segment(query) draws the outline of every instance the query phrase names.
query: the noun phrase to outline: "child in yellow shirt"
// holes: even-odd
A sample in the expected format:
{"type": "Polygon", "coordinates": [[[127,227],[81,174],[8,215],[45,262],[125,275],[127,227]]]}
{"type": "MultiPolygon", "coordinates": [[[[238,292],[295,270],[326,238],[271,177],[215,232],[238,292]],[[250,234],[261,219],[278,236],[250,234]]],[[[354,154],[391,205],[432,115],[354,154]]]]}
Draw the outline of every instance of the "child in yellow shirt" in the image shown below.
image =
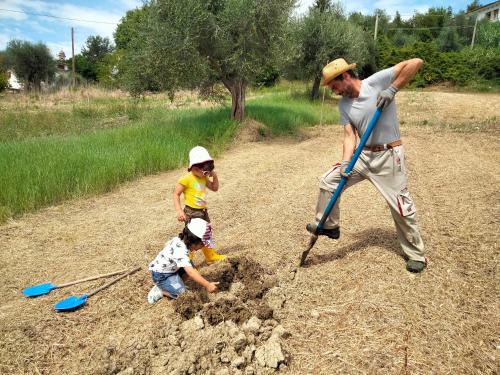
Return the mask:
{"type": "MultiPolygon", "coordinates": [[[[193,218],[200,218],[210,223],[207,209],[206,192],[207,188],[215,192],[219,189],[219,183],[217,175],[214,169],[214,162],[206,149],[200,146],[195,146],[189,153],[189,164],[188,173],[179,179],[176,185],[173,195],[174,204],[177,214],[178,221],[188,222],[193,218]],[[185,208],[181,209],[180,196],[184,194],[185,208]]],[[[215,245],[211,239],[208,238],[203,240],[205,245],[202,249],[206,262],[211,263],[225,259],[226,257],[218,253],[215,249],[215,245]]]]}

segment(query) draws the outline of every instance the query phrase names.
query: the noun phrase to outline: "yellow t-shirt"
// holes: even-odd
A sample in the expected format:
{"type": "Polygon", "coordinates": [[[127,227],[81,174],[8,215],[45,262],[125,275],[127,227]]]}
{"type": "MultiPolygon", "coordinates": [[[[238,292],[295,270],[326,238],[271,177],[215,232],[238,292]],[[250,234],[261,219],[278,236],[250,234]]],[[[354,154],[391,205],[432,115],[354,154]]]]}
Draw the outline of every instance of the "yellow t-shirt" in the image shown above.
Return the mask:
{"type": "Polygon", "coordinates": [[[184,191],[184,196],[185,204],[190,207],[199,209],[202,208],[206,208],[207,203],[206,200],[206,189],[207,177],[199,178],[191,172],[178,179],[178,183],[186,187],[184,191]]]}

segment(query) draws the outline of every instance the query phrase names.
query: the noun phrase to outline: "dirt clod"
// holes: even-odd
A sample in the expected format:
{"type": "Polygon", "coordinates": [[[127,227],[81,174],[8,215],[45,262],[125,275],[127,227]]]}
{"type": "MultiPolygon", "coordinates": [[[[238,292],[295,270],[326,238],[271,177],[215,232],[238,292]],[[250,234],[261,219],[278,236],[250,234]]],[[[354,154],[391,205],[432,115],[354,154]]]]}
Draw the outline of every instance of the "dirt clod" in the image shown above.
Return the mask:
{"type": "Polygon", "coordinates": [[[184,321],[180,325],[180,332],[176,335],[168,335],[164,341],[175,350],[180,340],[181,353],[173,354],[169,361],[169,367],[179,368],[182,358],[192,364],[185,370],[189,373],[199,373],[199,369],[208,368],[217,368],[217,373],[246,374],[260,373],[279,370],[279,365],[286,362],[286,356],[282,349],[281,342],[287,333],[277,320],[277,315],[274,309],[281,310],[286,299],[280,287],[277,287],[277,279],[263,268],[259,263],[245,257],[240,257],[206,267],[200,271],[206,279],[220,282],[218,292],[210,295],[195,285],[189,285],[191,291],[182,295],[173,302],[174,309],[184,321]],[[191,359],[191,354],[196,354],[197,358],[191,359]],[[255,373],[255,365],[260,369],[255,373]],[[200,343],[204,345],[200,352],[200,343]]]}
{"type": "Polygon", "coordinates": [[[184,319],[190,319],[194,317],[197,312],[203,308],[203,304],[209,299],[201,291],[197,292],[188,291],[179,296],[174,302],[174,307],[176,312],[180,314],[184,319]]]}
{"type": "Polygon", "coordinates": [[[191,319],[197,314],[210,325],[215,325],[229,320],[241,325],[253,316],[262,320],[271,319],[273,315],[273,306],[279,308],[283,303],[283,298],[278,297],[278,302],[276,302],[276,292],[272,293],[272,307],[263,299],[264,295],[272,290],[277,283],[277,279],[256,262],[245,257],[233,258],[226,262],[220,262],[205,268],[202,273],[206,279],[219,281],[219,292],[213,298],[209,298],[203,290],[196,286],[192,287],[193,291],[182,295],[174,302],[174,309],[185,319],[191,319]]]}

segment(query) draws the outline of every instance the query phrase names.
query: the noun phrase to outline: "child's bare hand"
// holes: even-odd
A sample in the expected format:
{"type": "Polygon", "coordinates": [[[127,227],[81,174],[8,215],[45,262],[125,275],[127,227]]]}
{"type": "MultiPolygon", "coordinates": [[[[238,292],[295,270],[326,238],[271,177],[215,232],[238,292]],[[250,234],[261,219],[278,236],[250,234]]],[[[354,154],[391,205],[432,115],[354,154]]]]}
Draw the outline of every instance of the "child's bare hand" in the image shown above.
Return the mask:
{"type": "Polygon", "coordinates": [[[218,282],[210,282],[206,287],[206,289],[208,293],[212,293],[216,291],[218,287],[216,286],[220,283],[218,282]]]}
{"type": "Polygon", "coordinates": [[[177,217],[178,221],[184,222],[187,221],[187,217],[185,213],[181,211],[177,213],[177,217]]]}
{"type": "Polygon", "coordinates": [[[215,171],[205,171],[203,172],[204,176],[208,177],[212,177],[216,174],[215,171]]]}

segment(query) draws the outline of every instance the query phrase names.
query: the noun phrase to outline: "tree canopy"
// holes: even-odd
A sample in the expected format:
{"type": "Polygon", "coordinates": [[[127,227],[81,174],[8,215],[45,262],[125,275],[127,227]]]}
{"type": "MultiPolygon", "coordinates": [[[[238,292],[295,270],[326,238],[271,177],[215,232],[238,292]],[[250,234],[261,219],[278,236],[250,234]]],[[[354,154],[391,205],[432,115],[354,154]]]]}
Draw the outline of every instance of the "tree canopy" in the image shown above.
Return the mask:
{"type": "Polygon", "coordinates": [[[88,80],[96,81],[98,77],[99,66],[103,61],[105,57],[113,51],[113,47],[109,39],[109,38],[96,35],[88,37],[85,44],[82,48],[81,53],[75,56],[75,64],[77,73],[88,80]]]}
{"type": "Polygon", "coordinates": [[[322,1],[315,4],[303,18],[296,21],[295,38],[297,45],[297,59],[293,62],[300,71],[299,75],[303,78],[313,79],[313,84],[311,96],[315,100],[319,95],[319,86],[321,79],[321,69],[329,62],[336,58],[342,57],[349,61],[356,62],[360,68],[369,61],[371,37],[361,29],[361,27],[346,19],[341,8],[329,1],[322,1]]]}
{"type": "Polygon", "coordinates": [[[141,24],[147,21],[147,12],[146,14],[147,4],[144,7],[131,10],[126,13],[125,17],[123,17],[118,25],[114,34],[114,38],[115,44],[117,49],[126,49],[131,41],[132,40],[138,37],[141,28],[141,24]]]}
{"type": "Polygon", "coordinates": [[[5,52],[6,64],[10,67],[14,69],[16,75],[26,86],[27,90],[40,90],[42,81],[49,82],[54,78],[55,70],[55,62],[47,46],[42,43],[32,43],[28,41],[15,40],[11,40],[8,44],[5,52]]]}
{"type": "MultiPolygon", "coordinates": [[[[127,42],[123,65],[125,85],[133,92],[139,93],[149,86],[156,86],[173,94],[181,88],[202,88],[221,81],[231,94],[232,98],[231,117],[238,120],[244,119],[245,94],[247,86],[287,52],[282,50],[286,36],[284,31],[294,5],[295,0],[187,0],[180,2],[176,0],[152,0],[143,8],[145,20],[140,23],[137,35],[127,42]]],[[[131,16],[126,22],[135,22],[131,16]]]]}

